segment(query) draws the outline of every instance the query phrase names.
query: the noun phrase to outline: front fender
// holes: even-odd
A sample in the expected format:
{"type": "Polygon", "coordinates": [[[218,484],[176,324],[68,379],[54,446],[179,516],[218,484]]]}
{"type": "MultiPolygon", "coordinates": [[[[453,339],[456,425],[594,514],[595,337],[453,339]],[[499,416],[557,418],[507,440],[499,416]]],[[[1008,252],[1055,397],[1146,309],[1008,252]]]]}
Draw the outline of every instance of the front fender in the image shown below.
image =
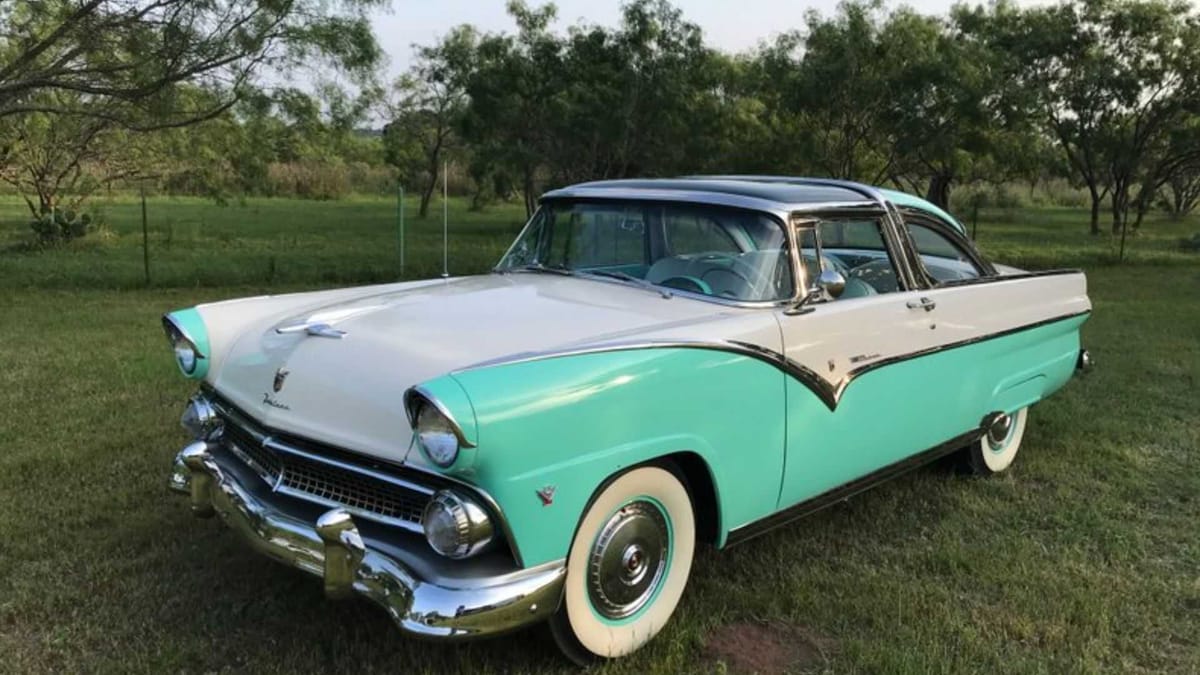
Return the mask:
{"type": "Polygon", "coordinates": [[[467,394],[474,409],[478,446],[468,479],[493,497],[507,519],[517,551],[527,566],[565,557],[577,524],[594,492],[608,477],[631,466],[681,451],[691,451],[706,461],[716,488],[718,531],[723,536],[730,528],[771,513],[777,505],[784,458],[784,374],[770,364],[745,355],[704,348],[673,347],[579,354],[493,366],[452,374],[467,394]],[[538,494],[553,491],[553,500],[546,505],[538,494]]]}

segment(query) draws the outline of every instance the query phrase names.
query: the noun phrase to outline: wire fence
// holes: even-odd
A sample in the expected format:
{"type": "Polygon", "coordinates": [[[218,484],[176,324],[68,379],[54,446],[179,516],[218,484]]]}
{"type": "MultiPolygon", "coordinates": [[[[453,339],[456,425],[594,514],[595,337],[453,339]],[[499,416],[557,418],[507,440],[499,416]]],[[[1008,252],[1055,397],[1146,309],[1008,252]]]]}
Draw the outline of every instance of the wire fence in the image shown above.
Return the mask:
{"type": "MultiPolygon", "coordinates": [[[[422,215],[420,191],[394,183],[389,195],[354,193],[338,200],[251,197],[223,202],[201,197],[155,194],[150,188],[97,194],[85,203],[91,222],[87,234],[67,243],[42,244],[31,225],[31,210],[19,195],[0,195],[0,287],[108,289],[215,287],[239,286],[262,291],[375,283],[480,273],[493,267],[527,220],[521,201],[495,202],[481,207],[468,195],[454,195],[454,185],[435,191],[422,215]]],[[[1197,236],[1199,218],[1173,221],[1155,213],[1135,236],[1087,235],[1087,208],[1041,204],[1034,198],[1006,203],[962,190],[957,213],[985,253],[998,262],[1034,269],[1129,262],[1162,264],[1195,263],[1196,253],[1180,244],[1197,236]]]]}

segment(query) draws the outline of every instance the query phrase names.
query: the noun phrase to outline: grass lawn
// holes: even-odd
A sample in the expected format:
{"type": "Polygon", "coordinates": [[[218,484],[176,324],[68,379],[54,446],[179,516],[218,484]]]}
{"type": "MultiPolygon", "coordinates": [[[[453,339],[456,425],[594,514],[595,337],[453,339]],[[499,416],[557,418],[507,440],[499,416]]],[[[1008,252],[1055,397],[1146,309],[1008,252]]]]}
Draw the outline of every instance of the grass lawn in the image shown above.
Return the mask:
{"type": "MultiPolygon", "coordinates": [[[[1012,470],[996,480],[965,479],[939,466],[923,469],[738,548],[699,554],[685,598],[670,625],[646,649],[600,672],[627,673],[737,670],[706,649],[725,626],[747,622],[785,629],[815,647],[794,669],[836,672],[1200,672],[1200,256],[1173,251],[1173,241],[1200,228],[1200,223],[1151,222],[1130,244],[1129,263],[1115,266],[1110,239],[1087,237],[1081,211],[987,212],[978,229],[981,247],[999,262],[1036,267],[1085,266],[1095,309],[1083,335],[1099,366],[1032,410],[1021,454],[1012,470]]],[[[191,385],[178,376],[157,324],[162,311],[226,297],[396,278],[395,205],[386,201],[309,202],[264,200],[223,208],[199,201],[156,199],[150,203],[153,286],[144,290],[137,204],[118,201],[108,205],[109,236],[53,251],[26,251],[23,206],[0,201],[0,594],[0,672],[573,672],[541,629],[462,646],[427,644],[399,636],[383,613],[365,602],[327,602],[317,580],[259,557],[216,521],[198,521],[164,485],[171,458],[186,440],[176,421],[191,385]]],[[[497,259],[524,218],[518,206],[471,214],[454,204],[451,273],[481,272],[497,259]]],[[[440,273],[440,220],[412,223],[406,277],[440,273]]]]}

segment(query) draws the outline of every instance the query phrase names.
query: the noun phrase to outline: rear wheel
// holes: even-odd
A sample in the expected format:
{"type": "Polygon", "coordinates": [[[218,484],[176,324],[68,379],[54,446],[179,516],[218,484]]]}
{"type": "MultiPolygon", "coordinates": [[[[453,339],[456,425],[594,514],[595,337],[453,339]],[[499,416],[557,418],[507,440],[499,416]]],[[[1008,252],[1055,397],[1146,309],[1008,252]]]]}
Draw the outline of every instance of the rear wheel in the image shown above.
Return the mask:
{"type": "Polygon", "coordinates": [[[695,520],[688,491],[674,473],[656,466],[645,466],[628,471],[607,484],[593,501],[580,522],[567,559],[567,571],[563,602],[549,623],[556,642],[567,656],[583,666],[598,659],[624,656],[638,649],[660,631],[676,608],[688,579],[695,547],[695,520]]]}
{"type": "Polygon", "coordinates": [[[1007,470],[1014,461],[1022,440],[1027,418],[1028,406],[1011,415],[1002,414],[992,421],[981,439],[965,449],[965,466],[972,473],[982,476],[987,476],[1007,470]]]}

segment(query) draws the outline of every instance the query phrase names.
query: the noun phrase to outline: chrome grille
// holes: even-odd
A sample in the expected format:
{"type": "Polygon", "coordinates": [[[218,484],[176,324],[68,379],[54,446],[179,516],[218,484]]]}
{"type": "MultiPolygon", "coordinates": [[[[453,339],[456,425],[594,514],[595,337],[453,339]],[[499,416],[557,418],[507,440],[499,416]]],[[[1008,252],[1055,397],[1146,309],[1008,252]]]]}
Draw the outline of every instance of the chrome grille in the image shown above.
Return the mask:
{"type": "Polygon", "coordinates": [[[433,489],[366,467],[322,456],[314,450],[303,449],[274,437],[228,405],[216,403],[215,407],[225,422],[221,442],[235,456],[258,475],[274,492],[325,505],[342,507],[352,514],[383,523],[420,531],[423,511],[433,493],[433,489]]]}
{"type": "Polygon", "coordinates": [[[282,492],[298,492],[343,505],[349,508],[380,515],[386,518],[419,524],[429,495],[412,492],[362,474],[298,457],[289,457],[278,489],[282,492]]]}
{"type": "Polygon", "coordinates": [[[277,484],[284,470],[282,462],[274,452],[262,446],[261,442],[237,427],[231,427],[227,420],[224,433],[226,444],[238,457],[265,480],[269,484],[273,486],[277,484]]]}

